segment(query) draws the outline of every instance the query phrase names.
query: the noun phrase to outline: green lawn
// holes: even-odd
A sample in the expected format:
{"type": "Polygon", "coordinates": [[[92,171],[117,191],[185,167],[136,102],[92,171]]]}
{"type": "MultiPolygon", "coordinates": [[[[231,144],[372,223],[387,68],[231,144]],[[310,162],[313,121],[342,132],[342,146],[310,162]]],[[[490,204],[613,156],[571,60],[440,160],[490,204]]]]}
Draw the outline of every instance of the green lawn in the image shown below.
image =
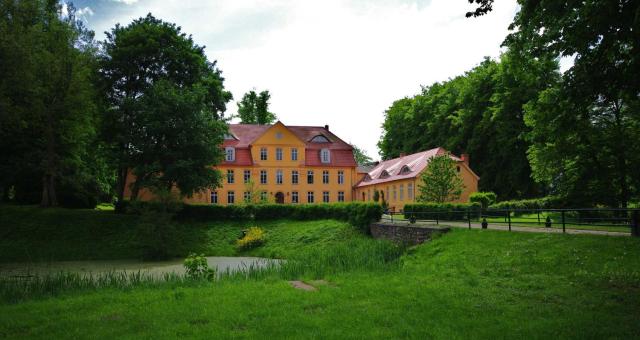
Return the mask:
{"type": "MultiPolygon", "coordinates": [[[[115,288],[84,291],[64,291],[55,297],[0,304],[0,337],[15,338],[173,338],[177,337],[308,338],[634,338],[640,337],[640,240],[624,237],[542,234],[456,229],[429,243],[408,249],[398,262],[393,260],[382,267],[343,267],[339,270],[302,272],[297,278],[307,280],[322,278],[330,282],[314,292],[295,290],[277,273],[252,279],[231,278],[217,282],[175,282],[153,287],[115,288]]],[[[330,258],[325,261],[350,263],[363,254],[358,247],[375,242],[343,223],[332,221],[299,222],[276,221],[258,224],[267,229],[267,244],[251,253],[291,258],[299,254],[340,254],[340,258],[330,258]],[[335,251],[352,246],[354,252],[335,251]]],[[[192,243],[210,255],[232,255],[236,252],[231,243],[242,225],[208,223],[189,225],[202,238],[192,243]]],[[[57,211],[68,218],[57,226],[76,225],[68,230],[104,230],[73,220],[75,214],[82,218],[84,211],[57,211]]],[[[79,245],[68,251],[53,250],[37,252],[65,257],[83,253],[79,245]]],[[[135,223],[131,216],[117,216],[105,224],[135,223]]],[[[27,237],[12,227],[3,226],[3,231],[14,230],[8,235],[27,237]]],[[[11,253],[3,248],[10,243],[3,239],[0,248],[4,254],[11,253]]],[[[83,235],[98,244],[91,231],[83,235]]],[[[112,219],[104,216],[85,212],[97,219],[112,219]]],[[[105,258],[111,253],[102,251],[98,257],[105,258]]],[[[31,210],[34,219],[43,217],[31,210]]],[[[58,236],[52,247],[62,243],[58,236]]],[[[14,227],[20,219],[13,215],[14,227]]],[[[49,247],[45,241],[37,245],[49,247]]]]}

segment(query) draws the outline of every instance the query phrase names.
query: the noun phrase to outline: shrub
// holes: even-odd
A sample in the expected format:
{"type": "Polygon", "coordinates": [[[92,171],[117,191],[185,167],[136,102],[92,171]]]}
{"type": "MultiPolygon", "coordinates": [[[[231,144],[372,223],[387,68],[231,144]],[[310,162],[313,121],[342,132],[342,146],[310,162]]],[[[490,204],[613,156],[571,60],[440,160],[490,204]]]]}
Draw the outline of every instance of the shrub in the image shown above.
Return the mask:
{"type": "Polygon", "coordinates": [[[560,197],[554,196],[548,196],[546,197],[531,199],[504,201],[493,204],[489,206],[489,209],[503,210],[506,209],[529,210],[545,209],[556,208],[561,208],[565,206],[564,202],[560,197]]]}
{"type": "Polygon", "coordinates": [[[252,249],[261,245],[265,242],[265,231],[258,227],[251,227],[246,231],[244,236],[236,241],[236,245],[239,250],[247,250],[252,249]]]}
{"type": "Polygon", "coordinates": [[[215,270],[208,267],[207,258],[202,254],[199,255],[192,253],[184,261],[184,265],[186,272],[187,277],[194,279],[203,279],[201,278],[212,279],[215,275],[215,270]]]}
{"type": "MultiPolygon", "coordinates": [[[[176,214],[176,218],[183,220],[216,221],[232,220],[251,221],[282,219],[302,220],[334,219],[348,222],[354,226],[360,228],[364,231],[368,231],[368,225],[373,222],[378,221],[382,215],[383,211],[382,205],[376,203],[354,202],[346,203],[316,204],[281,204],[231,205],[227,206],[217,205],[197,205],[181,204],[176,214]]],[[[124,201],[116,203],[115,210],[119,213],[133,213],[138,214],[146,207],[150,207],[155,210],[156,202],[135,202],[124,201]]]]}
{"type": "Polygon", "coordinates": [[[487,209],[488,207],[496,202],[497,196],[495,193],[491,192],[475,192],[471,194],[469,198],[469,202],[474,203],[478,203],[481,205],[482,209],[487,209]]]}
{"type": "Polygon", "coordinates": [[[403,209],[405,218],[410,219],[414,217],[419,220],[466,220],[468,217],[467,213],[469,212],[473,215],[477,215],[479,213],[481,206],[479,203],[418,203],[414,204],[406,204],[403,209]]]}

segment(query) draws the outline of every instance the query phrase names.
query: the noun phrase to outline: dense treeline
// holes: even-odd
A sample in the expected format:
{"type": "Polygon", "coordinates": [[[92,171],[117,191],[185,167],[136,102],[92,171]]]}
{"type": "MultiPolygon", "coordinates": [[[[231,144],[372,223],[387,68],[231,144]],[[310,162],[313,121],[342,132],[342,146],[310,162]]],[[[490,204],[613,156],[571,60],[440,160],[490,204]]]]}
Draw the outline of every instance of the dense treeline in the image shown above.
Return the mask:
{"type": "MultiPolygon", "coordinates": [[[[640,42],[638,35],[640,3],[605,0],[554,2],[520,0],[521,11],[516,15],[504,44],[508,49],[499,61],[487,60],[463,75],[447,81],[424,87],[418,96],[397,100],[386,112],[379,148],[385,158],[395,157],[402,153],[411,153],[441,145],[455,153],[471,153],[471,166],[480,176],[479,190],[496,192],[500,200],[554,195],[573,206],[627,206],[630,201],[638,200],[640,193],[640,98],[640,42]],[[573,58],[573,64],[566,72],[560,73],[556,62],[560,56],[573,58]]],[[[486,1],[471,16],[483,15],[490,11],[492,1],[486,1]]]]}
{"type": "Polygon", "coordinates": [[[506,53],[497,61],[486,59],[476,67],[462,75],[444,82],[423,87],[421,93],[411,98],[404,98],[397,101],[386,111],[382,137],[378,145],[384,158],[393,158],[402,153],[411,153],[441,146],[455,154],[470,153],[471,168],[480,175],[479,190],[484,191],[493,191],[502,199],[537,196],[544,193],[544,188],[533,181],[527,154],[528,146],[527,133],[530,129],[525,125],[523,105],[536,98],[539,92],[551,86],[559,77],[556,62],[522,58],[512,53],[506,53]]]}
{"type": "Polygon", "coordinates": [[[105,42],[95,42],[93,34],[77,19],[72,5],[54,0],[0,0],[0,183],[0,200],[21,203],[39,203],[43,206],[93,207],[99,201],[122,200],[126,181],[131,182],[132,200],[142,187],[165,192],[175,184],[186,195],[204,188],[217,186],[220,180],[220,174],[209,166],[221,160],[222,152],[219,147],[226,129],[223,114],[232,96],[223,86],[224,79],[215,63],[207,60],[203,47],[199,46],[177,26],[149,15],[135,20],[126,26],[117,25],[108,33],[105,42]]]}

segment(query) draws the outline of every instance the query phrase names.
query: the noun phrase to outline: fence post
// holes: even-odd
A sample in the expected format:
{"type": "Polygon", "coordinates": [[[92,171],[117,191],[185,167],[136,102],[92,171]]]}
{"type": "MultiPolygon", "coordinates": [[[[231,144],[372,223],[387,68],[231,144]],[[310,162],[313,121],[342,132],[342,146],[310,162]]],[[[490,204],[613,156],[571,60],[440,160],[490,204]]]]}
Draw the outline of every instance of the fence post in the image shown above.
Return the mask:
{"type": "Polygon", "coordinates": [[[471,229],[471,216],[469,208],[467,210],[468,227],[468,229],[471,229]]]}
{"type": "Polygon", "coordinates": [[[436,223],[438,226],[439,222],[439,214],[436,210],[435,217],[436,215],[436,223]]]}
{"type": "Polygon", "coordinates": [[[565,226],[565,210],[562,210],[561,214],[562,224],[563,233],[567,232],[566,231],[565,226]]]}
{"type": "Polygon", "coordinates": [[[634,210],[632,214],[632,218],[631,233],[632,236],[639,237],[640,235],[639,215],[639,211],[638,210],[634,210]]]}
{"type": "Polygon", "coordinates": [[[508,226],[508,230],[511,231],[511,220],[510,216],[511,214],[510,209],[507,210],[508,226]]]}
{"type": "Polygon", "coordinates": [[[540,225],[540,209],[537,209],[537,215],[538,225],[540,225]]]}

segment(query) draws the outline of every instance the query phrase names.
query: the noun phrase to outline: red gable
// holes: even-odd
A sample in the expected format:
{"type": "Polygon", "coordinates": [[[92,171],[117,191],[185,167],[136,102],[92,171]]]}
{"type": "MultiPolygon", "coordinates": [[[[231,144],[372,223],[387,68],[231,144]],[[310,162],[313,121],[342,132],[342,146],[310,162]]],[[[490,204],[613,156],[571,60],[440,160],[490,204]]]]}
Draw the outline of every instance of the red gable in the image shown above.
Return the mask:
{"type": "MultiPolygon", "coordinates": [[[[323,127],[307,126],[285,126],[305,144],[305,165],[310,166],[357,166],[353,154],[353,148],[347,143],[323,127]],[[320,160],[320,149],[327,149],[331,150],[330,163],[322,163],[320,160]],[[317,142],[313,139],[320,140],[326,139],[326,142],[317,142]]],[[[223,164],[234,165],[252,165],[252,159],[250,151],[250,147],[252,143],[266,132],[273,125],[241,124],[230,124],[229,127],[230,136],[224,140],[223,147],[232,147],[236,148],[236,161],[232,162],[223,161],[223,164]]]]}

